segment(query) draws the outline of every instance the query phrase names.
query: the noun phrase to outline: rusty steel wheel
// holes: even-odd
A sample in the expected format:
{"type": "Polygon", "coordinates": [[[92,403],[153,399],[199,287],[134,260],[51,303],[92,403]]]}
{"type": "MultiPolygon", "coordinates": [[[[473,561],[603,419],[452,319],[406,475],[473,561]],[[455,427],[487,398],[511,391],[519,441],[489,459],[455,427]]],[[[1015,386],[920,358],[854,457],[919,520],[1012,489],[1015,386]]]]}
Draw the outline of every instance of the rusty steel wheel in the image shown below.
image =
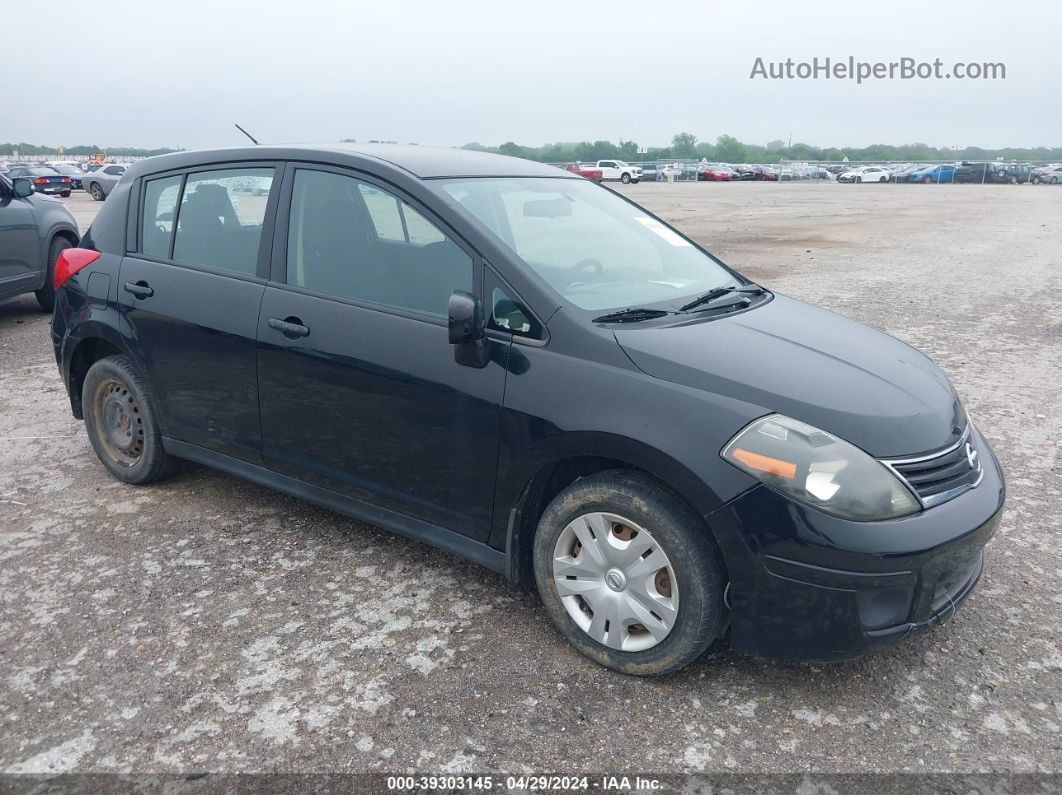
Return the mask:
{"type": "Polygon", "coordinates": [[[99,381],[93,395],[92,407],[101,430],[100,439],[106,451],[116,463],[132,467],[139,461],[144,449],[144,434],[143,419],[138,403],[128,387],[113,378],[99,381]]]}

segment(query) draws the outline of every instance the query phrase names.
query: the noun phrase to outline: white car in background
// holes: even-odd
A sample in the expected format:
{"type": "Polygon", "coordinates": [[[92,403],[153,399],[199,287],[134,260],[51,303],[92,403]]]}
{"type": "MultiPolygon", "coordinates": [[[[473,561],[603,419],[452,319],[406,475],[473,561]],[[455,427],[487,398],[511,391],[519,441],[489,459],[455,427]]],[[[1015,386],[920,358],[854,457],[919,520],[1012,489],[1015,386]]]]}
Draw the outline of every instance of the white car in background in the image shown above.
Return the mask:
{"type": "Polygon", "coordinates": [[[602,177],[603,181],[620,181],[626,184],[640,182],[642,175],[642,168],[631,165],[621,160],[600,160],[592,167],[602,171],[602,177]]]}
{"type": "Polygon", "coordinates": [[[877,182],[884,183],[889,181],[890,175],[890,171],[884,167],[878,166],[864,166],[845,171],[838,175],[837,182],[859,183],[864,182],[877,182]]]}

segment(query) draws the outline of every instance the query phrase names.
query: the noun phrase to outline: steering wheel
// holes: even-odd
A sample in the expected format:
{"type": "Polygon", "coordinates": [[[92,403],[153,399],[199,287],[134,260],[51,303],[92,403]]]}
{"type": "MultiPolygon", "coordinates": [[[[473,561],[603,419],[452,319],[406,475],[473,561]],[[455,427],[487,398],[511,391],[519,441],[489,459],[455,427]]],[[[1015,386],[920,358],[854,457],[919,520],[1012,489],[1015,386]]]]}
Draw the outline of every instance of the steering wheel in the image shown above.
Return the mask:
{"type": "Polygon", "coordinates": [[[573,275],[588,268],[592,268],[599,277],[604,274],[604,268],[600,260],[596,258],[586,258],[575,264],[570,270],[573,275]]]}

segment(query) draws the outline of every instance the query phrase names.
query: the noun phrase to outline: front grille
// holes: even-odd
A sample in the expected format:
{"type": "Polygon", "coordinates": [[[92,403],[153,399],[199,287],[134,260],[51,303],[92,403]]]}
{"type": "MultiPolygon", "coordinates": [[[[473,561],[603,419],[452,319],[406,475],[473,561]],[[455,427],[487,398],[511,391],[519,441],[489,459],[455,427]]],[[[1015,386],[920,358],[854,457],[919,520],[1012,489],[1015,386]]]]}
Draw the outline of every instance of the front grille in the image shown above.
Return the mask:
{"type": "Polygon", "coordinates": [[[982,467],[979,454],[969,441],[969,426],[957,444],[942,451],[918,458],[885,461],[913,490],[926,508],[939,504],[956,496],[979,483],[982,475],[982,467]]]}

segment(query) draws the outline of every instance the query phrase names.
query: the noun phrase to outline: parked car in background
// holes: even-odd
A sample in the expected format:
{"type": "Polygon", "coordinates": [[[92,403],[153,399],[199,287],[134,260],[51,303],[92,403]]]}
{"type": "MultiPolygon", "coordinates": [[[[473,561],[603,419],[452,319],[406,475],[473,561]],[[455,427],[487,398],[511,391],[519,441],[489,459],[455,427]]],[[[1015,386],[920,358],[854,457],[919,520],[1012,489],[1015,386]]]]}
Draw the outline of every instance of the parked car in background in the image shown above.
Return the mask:
{"type": "Polygon", "coordinates": [[[721,164],[701,163],[698,168],[697,177],[698,181],[731,181],[732,177],[732,172],[721,164]]]}
{"type": "Polygon", "coordinates": [[[594,167],[601,170],[604,181],[620,181],[625,184],[636,183],[640,181],[642,177],[642,168],[631,165],[621,160],[599,160],[594,167]]]}
{"type": "Polygon", "coordinates": [[[896,183],[904,183],[908,182],[908,177],[914,172],[924,167],[924,164],[907,164],[905,165],[897,165],[890,168],[889,182],[896,183]]]}
{"type": "Polygon", "coordinates": [[[31,182],[36,193],[69,197],[73,187],[73,181],[71,177],[62,175],[54,168],[47,166],[21,166],[10,169],[6,174],[10,179],[19,178],[28,178],[31,182]]]}
{"type": "Polygon", "coordinates": [[[104,201],[125,173],[128,166],[124,164],[102,164],[100,168],[82,177],[82,183],[85,190],[97,201],[104,201]]]}
{"type": "Polygon", "coordinates": [[[753,167],[754,179],[758,181],[779,181],[779,172],[770,166],[762,165],[753,167]]]}
{"type": "Polygon", "coordinates": [[[754,167],[747,165],[735,165],[734,169],[736,176],[731,178],[732,180],[743,181],[753,181],[757,179],[756,174],[756,170],[754,167]]]}
{"type": "Polygon", "coordinates": [[[840,173],[837,177],[837,182],[848,183],[856,183],[869,182],[884,183],[889,181],[889,170],[881,166],[860,166],[840,173]]]}
{"type": "Polygon", "coordinates": [[[603,174],[601,170],[597,168],[585,166],[575,163],[568,163],[564,165],[564,169],[570,172],[591,180],[597,182],[603,181],[603,174]]]}
{"type": "Polygon", "coordinates": [[[830,179],[832,175],[829,170],[821,166],[811,166],[808,172],[809,179],[818,179],[823,180],[830,179]]]}
{"type": "Polygon", "coordinates": [[[914,182],[927,184],[934,183],[950,183],[954,181],[955,175],[957,170],[957,166],[950,164],[942,164],[923,167],[912,172],[908,176],[908,182],[914,182]]]}
{"type": "Polygon", "coordinates": [[[78,166],[73,164],[55,163],[51,163],[48,167],[53,169],[60,174],[71,178],[72,182],[72,187],[75,191],[83,189],[82,178],[87,173],[78,166]]]}
{"type": "Polygon", "coordinates": [[[77,245],[80,239],[75,219],[63,203],[35,192],[34,177],[26,176],[9,178],[0,174],[0,300],[33,291],[40,306],[44,311],[51,311],[54,305],[53,275],[55,265],[63,251],[77,245]]]}
{"type": "Polygon", "coordinates": [[[1051,184],[1057,184],[1062,183],[1062,165],[1050,165],[1034,171],[1031,180],[1034,184],[1044,183],[1051,184]]]}

